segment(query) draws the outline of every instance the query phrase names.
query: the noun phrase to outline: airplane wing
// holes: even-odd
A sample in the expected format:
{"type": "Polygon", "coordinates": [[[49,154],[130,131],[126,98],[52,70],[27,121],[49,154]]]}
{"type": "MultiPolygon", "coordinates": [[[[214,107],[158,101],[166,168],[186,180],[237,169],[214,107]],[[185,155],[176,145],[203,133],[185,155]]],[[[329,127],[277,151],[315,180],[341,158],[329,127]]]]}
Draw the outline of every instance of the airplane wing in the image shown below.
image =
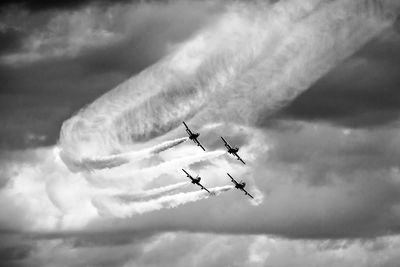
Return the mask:
{"type": "Polygon", "coordinates": [[[255,198],[243,188],[240,189],[244,192],[246,192],[244,193],[253,199],[255,198]]]}
{"type": "Polygon", "coordinates": [[[227,174],[231,179],[231,180],[236,186],[238,184],[236,180],[228,173],[227,174]]]}
{"type": "Polygon", "coordinates": [[[237,153],[234,153],[238,160],[239,160],[244,164],[246,164],[242,159],[237,153]]]}
{"type": "Polygon", "coordinates": [[[220,138],[223,140],[225,147],[227,147],[229,150],[231,147],[227,141],[222,137],[220,138]]]}
{"type": "Polygon", "coordinates": [[[186,128],[186,131],[190,136],[192,133],[190,129],[184,121],[183,122],[183,123],[186,128]]]}
{"type": "Polygon", "coordinates": [[[202,189],[206,190],[207,192],[211,194],[211,192],[209,190],[199,183],[198,184],[201,188],[202,189]]]}
{"type": "Polygon", "coordinates": [[[184,173],[185,171],[185,175],[186,174],[188,178],[193,179],[191,175],[186,171],[183,169],[182,170],[184,173]]]}
{"type": "Polygon", "coordinates": [[[195,139],[195,141],[199,147],[200,146],[203,150],[203,151],[207,151],[205,149],[197,139],[195,139]]]}
{"type": "Polygon", "coordinates": [[[226,140],[222,137],[221,138],[225,144],[228,144],[226,140]]]}

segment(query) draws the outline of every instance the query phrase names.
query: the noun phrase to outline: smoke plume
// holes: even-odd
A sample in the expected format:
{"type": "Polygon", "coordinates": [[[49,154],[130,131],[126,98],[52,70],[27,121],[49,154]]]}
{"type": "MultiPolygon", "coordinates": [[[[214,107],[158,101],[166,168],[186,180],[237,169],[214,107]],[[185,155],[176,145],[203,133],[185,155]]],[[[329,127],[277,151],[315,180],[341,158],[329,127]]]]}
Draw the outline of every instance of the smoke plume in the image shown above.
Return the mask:
{"type": "Polygon", "coordinates": [[[163,209],[167,209],[174,208],[181,205],[191,202],[197,201],[208,198],[211,196],[216,196],[233,188],[234,187],[229,185],[227,186],[217,187],[209,189],[211,194],[205,191],[197,191],[185,193],[179,193],[174,195],[164,196],[157,199],[152,200],[144,202],[138,202],[124,203],[119,200],[107,197],[105,198],[97,198],[93,200],[93,204],[98,208],[100,214],[104,216],[109,216],[121,218],[130,217],[137,214],[141,214],[158,210],[163,209]]]}

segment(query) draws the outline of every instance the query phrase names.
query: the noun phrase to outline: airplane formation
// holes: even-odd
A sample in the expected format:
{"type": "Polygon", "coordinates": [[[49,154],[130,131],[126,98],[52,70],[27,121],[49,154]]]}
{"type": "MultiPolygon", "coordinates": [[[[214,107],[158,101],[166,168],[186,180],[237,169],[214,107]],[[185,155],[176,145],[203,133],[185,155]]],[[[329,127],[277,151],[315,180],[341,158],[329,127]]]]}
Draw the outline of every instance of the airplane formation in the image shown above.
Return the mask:
{"type": "MultiPolygon", "coordinates": [[[[238,155],[239,148],[237,147],[231,146],[222,136],[221,138],[223,141],[228,153],[231,154],[236,157],[236,159],[240,161],[244,164],[246,164],[242,158],[238,155]]],[[[206,151],[204,147],[203,147],[198,139],[200,135],[200,133],[193,133],[190,129],[185,122],[183,122],[190,140],[191,140],[204,151],[206,151]]],[[[245,190],[246,183],[242,181],[238,182],[228,173],[227,174],[230,178],[232,183],[234,184],[236,189],[243,191],[245,194],[254,199],[254,197],[249,193],[245,190]]],[[[194,184],[198,185],[201,189],[206,191],[211,194],[212,194],[210,191],[201,184],[200,185],[201,177],[197,175],[196,178],[189,174],[186,170],[182,169],[182,170],[191,181],[193,185],[194,184]]]]}

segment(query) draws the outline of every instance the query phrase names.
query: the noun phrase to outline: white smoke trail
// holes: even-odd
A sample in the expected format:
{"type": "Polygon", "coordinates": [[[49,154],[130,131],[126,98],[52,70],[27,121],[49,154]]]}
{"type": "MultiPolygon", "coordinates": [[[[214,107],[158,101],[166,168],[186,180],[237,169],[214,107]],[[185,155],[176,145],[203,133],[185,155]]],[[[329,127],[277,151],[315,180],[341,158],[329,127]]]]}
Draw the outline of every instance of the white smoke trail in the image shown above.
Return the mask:
{"type": "Polygon", "coordinates": [[[269,113],[295,97],[339,62],[351,54],[393,22],[399,5],[398,1],[374,1],[380,5],[371,5],[371,0],[282,0],[272,5],[261,1],[234,3],[229,5],[218,21],[201,31],[190,40],[177,47],[173,53],[161,61],[107,93],[63,124],[60,139],[61,146],[75,158],[106,156],[117,151],[131,150],[134,144],[165,133],[178,126],[182,120],[190,118],[197,114],[197,123],[213,120],[224,120],[256,123],[259,117],[269,113]]]}
{"type": "Polygon", "coordinates": [[[188,140],[188,137],[184,137],[182,138],[178,138],[174,140],[169,140],[156,145],[152,147],[136,151],[132,151],[108,156],[93,158],[86,158],[75,160],[70,156],[66,155],[64,151],[60,151],[60,155],[64,161],[67,165],[72,171],[83,170],[89,171],[97,169],[113,168],[121,165],[136,161],[145,159],[169,149],[170,149],[188,140]]]}
{"type": "Polygon", "coordinates": [[[130,217],[136,215],[154,211],[162,209],[168,209],[177,207],[186,203],[193,202],[204,199],[217,195],[232,189],[234,187],[230,185],[227,186],[217,187],[209,189],[212,194],[205,191],[197,191],[185,193],[179,193],[174,195],[164,196],[157,199],[152,200],[144,202],[135,202],[127,204],[121,202],[115,199],[103,197],[96,198],[93,200],[93,204],[98,210],[100,215],[122,218],[130,217]]]}
{"type": "Polygon", "coordinates": [[[202,152],[199,154],[173,159],[151,167],[145,168],[138,168],[133,165],[128,164],[108,170],[103,170],[96,173],[90,173],[85,176],[88,181],[93,185],[104,187],[112,187],[127,190],[134,190],[138,188],[142,188],[144,184],[148,183],[163,174],[168,174],[175,175],[177,171],[192,164],[213,159],[225,154],[227,151],[217,150],[218,151],[206,152],[202,152]]]}
{"type": "Polygon", "coordinates": [[[187,186],[191,183],[189,182],[180,182],[182,183],[178,183],[158,188],[143,191],[135,193],[114,195],[113,197],[127,203],[129,202],[146,201],[164,196],[174,192],[187,186]]]}

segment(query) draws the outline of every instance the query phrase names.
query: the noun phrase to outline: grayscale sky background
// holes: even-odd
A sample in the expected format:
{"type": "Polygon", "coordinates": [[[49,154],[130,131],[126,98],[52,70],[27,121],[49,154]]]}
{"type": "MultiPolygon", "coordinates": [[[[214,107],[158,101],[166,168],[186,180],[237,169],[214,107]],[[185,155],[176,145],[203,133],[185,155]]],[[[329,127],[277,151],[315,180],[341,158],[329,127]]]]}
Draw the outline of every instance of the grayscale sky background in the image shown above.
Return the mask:
{"type": "MultiPolygon", "coordinates": [[[[85,117],[78,112],[100,106],[89,105],[103,94],[154,64],[160,66],[188,40],[192,40],[206,29],[219,29],[218,22],[234,3],[227,1],[2,1],[0,8],[0,153],[0,265],[9,266],[371,266],[398,266],[400,242],[400,140],[399,127],[400,93],[400,21],[396,4],[388,5],[382,1],[358,0],[360,12],[372,12],[372,16],[394,16],[390,24],[365,43],[357,44],[350,56],[343,56],[335,44],[329,49],[331,58],[339,58],[319,77],[313,77],[313,68],[293,79],[307,85],[292,96],[276,96],[277,101],[252,109],[261,99],[251,99],[259,85],[247,81],[253,79],[263,81],[264,74],[245,73],[227,86],[226,90],[212,95],[210,102],[182,116],[194,125],[195,130],[202,129],[201,142],[211,151],[223,148],[218,135],[228,136],[230,142],[243,148],[242,156],[249,164],[243,167],[228,156],[191,165],[191,173],[201,172],[205,185],[222,186],[229,183],[224,173],[231,171],[248,182],[248,190],[262,196],[262,203],[251,204],[242,193],[231,190],[216,197],[120,218],[109,216],[89,220],[72,229],[63,227],[85,216],[74,212],[80,200],[68,195],[68,190],[80,191],[80,182],[65,166],[61,171],[52,165],[52,149],[57,146],[63,122],[72,116],[85,117]],[[229,117],[231,110],[249,115],[236,120],[229,117]],[[46,202],[61,203],[60,213],[46,202]],[[47,211],[57,215],[47,217],[47,211]]],[[[281,73],[289,69],[291,61],[297,60],[300,70],[319,60],[302,63],[302,50],[295,45],[300,34],[308,35],[308,26],[326,22],[317,15],[332,7],[345,14],[346,0],[284,1],[271,1],[267,10],[284,2],[289,6],[318,6],[307,13],[310,18],[299,18],[292,35],[281,37],[290,43],[275,61],[273,43],[262,58],[272,57],[267,69],[281,73]]],[[[176,122],[150,123],[155,129],[143,140],[153,145],[152,137],[178,138],[186,135],[176,122]]],[[[158,102],[147,102],[155,110],[168,101],[178,106],[193,96],[184,84],[182,91],[157,95],[158,102]]],[[[175,175],[169,170],[165,175],[139,185],[145,190],[185,181],[178,168],[175,175]]],[[[199,151],[188,141],[185,145],[146,160],[143,164],[154,166],[180,153],[199,151]]],[[[219,45],[231,48],[234,38],[223,31],[219,45]]],[[[233,27],[245,32],[250,25],[230,18],[233,27]]],[[[240,2],[250,15],[258,1],[240,2]]],[[[275,16],[296,16],[297,9],[288,11],[283,8],[275,16]]],[[[132,113],[132,123],[141,113],[139,103],[132,113]]],[[[201,75],[213,77],[212,68],[203,70],[201,75]]],[[[149,117],[165,118],[152,110],[149,117]]],[[[334,25],[346,28],[345,21],[334,25]]],[[[124,168],[119,174],[123,175],[130,170],[124,168]]],[[[190,184],[185,192],[195,190],[190,184]]],[[[100,107],[98,112],[107,112],[106,108],[100,107]]],[[[111,169],[103,175],[114,174],[111,169]]],[[[276,84],[268,83],[267,90],[276,84]]],[[[198,83],[208,83],[206,78],[198,83]]]]}

